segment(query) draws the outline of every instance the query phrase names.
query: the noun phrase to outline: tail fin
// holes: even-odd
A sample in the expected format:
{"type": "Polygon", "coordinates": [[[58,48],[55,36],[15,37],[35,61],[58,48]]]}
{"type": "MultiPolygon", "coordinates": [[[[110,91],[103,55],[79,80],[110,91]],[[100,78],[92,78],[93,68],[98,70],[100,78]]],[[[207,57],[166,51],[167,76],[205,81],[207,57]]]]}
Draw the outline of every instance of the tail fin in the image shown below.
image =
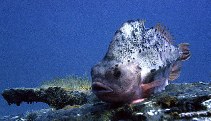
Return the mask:
{"type": "Polygon", "coordinates": [[[183,61],[184,61],[190,58],[191,54],[190,53],[189,44],[187,43],[183,43],[179,44],[179,47],[182,53],[181,52],[181,57],[179,58],[183,61]]]}

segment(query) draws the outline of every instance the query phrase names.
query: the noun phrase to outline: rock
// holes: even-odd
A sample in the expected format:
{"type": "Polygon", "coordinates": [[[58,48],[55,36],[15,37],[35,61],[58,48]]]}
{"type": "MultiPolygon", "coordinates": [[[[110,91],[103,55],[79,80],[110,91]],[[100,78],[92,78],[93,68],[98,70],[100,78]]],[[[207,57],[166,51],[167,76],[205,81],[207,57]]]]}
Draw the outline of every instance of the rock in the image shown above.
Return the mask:
{"type": "MultiPolygon", "coordinates": [[[[66,120],[101,121],[107,120],[116,121],[146,121],[172,120],[182,121],[187,120],[211,120],[211,83],[185,83],[181,84],[171,84],[167,86],[165,91],[153,95],[149,98],[142,102],[137,104],[127,104],[123,105],[115,104],[110,104],[99,101],[93,94],[89,93],[84,93],[75,91],[71,92],[75,95],[73,92],[77,92],[77,95],[81,98],[72,98],[69,104],[64,100],[65,103],[61,103],[62,100],[58,101],[58,100],[62,93],[67,95],[70,93],[63,91],[60,93],[55,93],[51,98],[44,96],[44,97],[39,95],[42,100],[48,100],[52,99],[53,100],[58,99],[55,101],[60,103],[56,104],[51,104],[52,101],[44,101],[51,106],[57,107],[58,110],[52,109],[52,110],[32,112],[25,115],[21,117],[23,119],[40,121],[41,120],[49,121],[56,120],[66,120]],[[68,107],[61,109],[58,108],[64,107],[64,105],[73,105],[68,107]],[[58,106],[61,104],[63,106],[58,106]],[[58,94],[58,97],[55,95],[58,94]]],[[[19,103],[27,100],[18,100],[16,96],[21,93],[14,93],[19,89],[11,89],[9,90],[5,90],[3,93],[4,98],[8,101],[9,104],[18,102],[19,103]],[[8,94],[10,90],[12,90],[10,98],[5,98],[5,93],[8,94]]],[[[49,94],[48,91],[44,91],[41,89],[30,89],[37,93],[32,96],[34,96],[39,92],[44,92],[38,94],[49,94]]],[[[30,96],[33,93],[27,93],[23,93],[24,94],[30,96]]],[[[31,101],[32,99],[28,97],[31,101]]]]}
{"type": "Polygon", "coordinates": [[[57,87],[49,87],[47,88],[39,88],[41,89],[33,88],[23,88],[7,89],[3,91],[2,95],[9,105],[14,104],[18,105],[19,107],[22,102],[32,103],[33,102],[41,102],[45,103],[54,108],[59,109],[60,109],[66,106],[67,105],[81,105],[87,102],[88,101],[85,93],[77,91],[70,91],[63,89],[65,88],[57,87]]]}

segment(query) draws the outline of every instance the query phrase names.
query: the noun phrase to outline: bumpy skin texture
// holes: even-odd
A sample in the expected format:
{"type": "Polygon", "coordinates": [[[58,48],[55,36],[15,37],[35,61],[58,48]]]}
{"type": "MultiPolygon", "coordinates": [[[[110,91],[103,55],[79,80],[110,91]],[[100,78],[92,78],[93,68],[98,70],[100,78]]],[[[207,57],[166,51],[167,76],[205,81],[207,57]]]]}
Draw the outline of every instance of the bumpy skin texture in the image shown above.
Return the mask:
{"type": "MultiPolygon", "coordinates": [[[[150,29],[146,29],[144,26],[144,21],[140,20],[136,21],[129,21],[123,24],[121,28],[117,30],[109,46],[109,48],[105,56],[102,61],[97,64],[93,67],[91,72],[93,85],[92,84],[92,89],[95,94],[101,99],[106,102],[119,103],[131,103],[136,100],[141,99],[148,97],[151,93],[156,92],[163,90],[168,83],[169,77],[171,74],[173,79],[175,79],[179,72],[175,74],[175,72],[180,70],[180,64],[182,53],[182,49],[173,45],[172,46],[171,38],[170,34],[160,24],[150,29]],[[173,66],[175,71],[173,75],[171,73],[173,66]]],[[[183,57],[189,57],[189,51],[186,47],[187,51],[187,56],[183,57]]]]}

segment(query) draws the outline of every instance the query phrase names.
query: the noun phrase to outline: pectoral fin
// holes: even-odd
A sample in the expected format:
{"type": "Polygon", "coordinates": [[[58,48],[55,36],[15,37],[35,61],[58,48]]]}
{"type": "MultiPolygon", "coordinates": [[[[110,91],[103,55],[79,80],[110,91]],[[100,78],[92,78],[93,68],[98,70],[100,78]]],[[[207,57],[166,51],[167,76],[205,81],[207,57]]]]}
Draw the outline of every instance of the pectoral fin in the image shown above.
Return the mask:
{"type": "Polygon", "coordinates": [[[170,73],[169,80],[173,80],[177,79],[180,75],[181,69],[181,61],[177,61],[177,62],[173,64],[172,69],[170,73]]]}
{"type": "Polygon", "coordinates": [[[151,94],[152,93],[154,92],[155,88],[162,86],[163,82],[162,81],[164,80],[158,81],[160,80],[157,80],[153,81],[149,83],[145,84],[141,84],[140,87],[142,89],[143,93],[143,97],[149,97],[151,94]]]}

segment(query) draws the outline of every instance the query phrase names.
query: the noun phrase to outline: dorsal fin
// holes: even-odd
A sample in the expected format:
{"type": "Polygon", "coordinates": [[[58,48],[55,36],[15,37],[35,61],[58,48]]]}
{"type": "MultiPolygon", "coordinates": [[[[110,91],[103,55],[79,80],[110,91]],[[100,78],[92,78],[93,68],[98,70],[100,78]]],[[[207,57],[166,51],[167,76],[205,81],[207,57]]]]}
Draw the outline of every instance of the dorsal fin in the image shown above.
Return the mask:
{"type": "Polygon", "coordinates": [[[166,40],[170,43],[174,42],[173,41],[173,37],[167,29],[167,28],[159,23],[154,27],[155,31],[157,31],[164,37],[165,37],[166,40]]]}

